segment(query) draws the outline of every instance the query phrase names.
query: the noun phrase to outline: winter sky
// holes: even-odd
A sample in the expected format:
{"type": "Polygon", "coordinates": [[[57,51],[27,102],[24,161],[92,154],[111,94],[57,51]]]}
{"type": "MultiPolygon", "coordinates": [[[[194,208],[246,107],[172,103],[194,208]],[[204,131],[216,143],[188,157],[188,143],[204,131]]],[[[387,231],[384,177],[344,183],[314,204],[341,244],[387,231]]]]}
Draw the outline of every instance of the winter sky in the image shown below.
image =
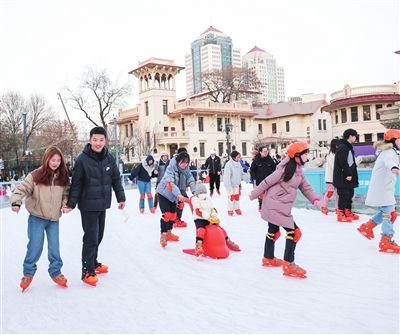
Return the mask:
{"type": "MultiPolygon", "coordinates": [[[[62,110],[56,94],[68,85],[72,87],[88,66],[107,69],[112,76],[132,85],[132,93],[127,100],[128,107],[138,103],[138,92],[136,80],[128,72],[136,67],[138,63],[152,56],[161,58],[174,59],[177,65],[184,66],[184,55],[190,51],[190,43],[211,25],[230,36],[235,47],[240,47],[242,55],[256,45],[274,55],[278,64],[285,67],[286,96],[293,96],[305,93],[325,93],[329,96],[332,92],[342,89],[344,85],[357,86],[381,84],[390,84],[399,79],[400,56],[393,52],[400,49],[400,6],[398,0],[304,0],[300,1],[284,0],[275,1],[253,0],[243,2],[228,0],[205,0],[201,1],[161,0],[132,1],[128,0],[35,0],[0,0],[0,27],[2,46],[0,57],[0,94],[11,89],[26,95],[36,92],[45,95],[58,111],[62,110]]],[[[184,71],[178,76],[177,97],[186,96],[184,71]]]]}

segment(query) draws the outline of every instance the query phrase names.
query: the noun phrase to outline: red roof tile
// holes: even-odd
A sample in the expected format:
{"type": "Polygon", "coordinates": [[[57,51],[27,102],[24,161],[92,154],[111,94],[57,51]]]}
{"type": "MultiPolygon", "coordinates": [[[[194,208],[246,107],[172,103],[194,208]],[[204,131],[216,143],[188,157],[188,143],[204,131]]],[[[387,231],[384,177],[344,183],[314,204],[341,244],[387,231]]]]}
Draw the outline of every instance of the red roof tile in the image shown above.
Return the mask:
{"type": "Polygon", "coordinates": [[[208,29],[204,31],[201,35],[205,34],[209,32],[215,32],[222,33],[221,31],[215,28],[211,25],[208,29]]]}
{"type": "Polygon", "coordinates": [[[254,52],[260,51],[262,52],[266,52],[266,51],[256,46],[255,46],[248,52],[246,53],[248,54],[254,52]]]}

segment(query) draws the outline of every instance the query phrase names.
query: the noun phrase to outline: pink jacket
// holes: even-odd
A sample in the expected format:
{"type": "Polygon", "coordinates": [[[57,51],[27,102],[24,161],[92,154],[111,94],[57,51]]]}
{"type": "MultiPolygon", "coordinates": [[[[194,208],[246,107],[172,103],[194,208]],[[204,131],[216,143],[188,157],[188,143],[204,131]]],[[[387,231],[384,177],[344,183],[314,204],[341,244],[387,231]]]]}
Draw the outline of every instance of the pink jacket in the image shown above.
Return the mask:
{"type": "Polygon", "coordinates": [[[250,199],[253,200],[259,197],[264,191],[263,201],[261,211],[261,216],[264,220],[272,223],[276,225],[288,228],[294,228],[294,220],[291,212],[297,193],[297,189],[299,189],[309,201],[313,203],[317,200],[319,200],[318,196],[314,193],[310,185],[306,180],[300,165],[298,165],[293,177],[287,182],[283,181],[284,168],[289,160],[289,158],[285,158],[277,167],[276,171],[264,179],[257,187],[253,189],[250,195],[250,199]]]}

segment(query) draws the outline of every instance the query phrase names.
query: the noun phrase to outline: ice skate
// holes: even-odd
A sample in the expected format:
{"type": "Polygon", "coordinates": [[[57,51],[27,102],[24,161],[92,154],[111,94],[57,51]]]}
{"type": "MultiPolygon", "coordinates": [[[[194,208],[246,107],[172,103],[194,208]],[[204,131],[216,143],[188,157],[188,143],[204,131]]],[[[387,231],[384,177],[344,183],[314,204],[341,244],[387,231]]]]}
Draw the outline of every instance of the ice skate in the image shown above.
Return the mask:
{"type": "Polygon", "coordinates": [[[328,215],[329,211],[327,207],[320,206],[322,207],[320,208],[321,212],[325,215],[328,215]]]}
{"type": "Polygon", "coordinates": [[[202,256],[204,255],[203,242],[200,240],[199,239],[196,243],[195,250],[194,252],[196,256],[202,256]]]}
{"type": "Polygon", "coordinates": [[[230,250],[238,252],[241,251],[240,247],[234,242],[228,238],[226,241],[226,243],[228,247],[230,250]]]}
{"type": "Polygon", "coordinates": [[[168,236],[166,235],[169,235],[165,232],[163,233],[161,233],[160,238],[160,243],[163,248],[165,248],[167,246],[168,236]]]}
{"type": "Polygon", "coordinates": [[[382,235],[381,239],[379,243],[379,250],[380,252],[393,253],[400,253],[400,247],[393,239],[392,241],[392,236],[386,235],[382,235]]]}
{"type": "Polygon", "coordinates": [[[262,266],[269,267],[278,267],[282,266],[283,262],[281,259],[274,257],[273,259],[267,258],[264,257],[262,260],[262,266]]]}
{"type": "Polygon", "coordinates": [[[358,220],[360,219],[358,215],[352,212],[350,211],[352,210],[346,209],[345,210],[345,215],[346,217],[350,217],[353,220],[358,220]]]}
{"type": "Polygon", "coordinates": [[[100,263],[95,269],[95,273],[97,274],[101,274],[108,273],[108,266],[100,263]]]}
{"type": "Polygon", "coordinates": [[[150,211],[153,215],[156,211],[156,207],[152,207],[154,208],[150,208],[150,211]]]}
{"type": "Polygon", "coordinates": [[[185,228],[187,227],[187,223],[177,218],[174,224],[173,225],[174,228],[185,228]]]}
{"type": "Polygon", "coordinates": [[[366,223],[364,223],[360,225],[357,229],[360,233],[368,239],[370,240],[374,238],[375,237],[373,232],[373,228],[377,225],[371,220],[370,220],[366,223]]]}
{"type": "Polygon", "coordinates": [[[352,221],[351,217],[347,217],[343,212],[342,210],[337,210],[337,221],[340,222],[352,222],[352,221]]]}
{"type": "Polygon", "coordinates": [[[235,213],[238,215],[242,215],[242,213],[241,209],[235,209],[235,213]]]}
{"type": "Polygon", "coordinates": [[[285,261],[283,264],[283,275],[293,277],[306,278],[306,273],[307,271],[294,263],[290,263],[285,261]]]}
{"type": "Polygon", "coordinates": [[[59,275],[52,278],[53,281],[58,285],[63,287],[67,287],[67,279],[63,274],[59,274],[59,275]]]}
{"type": "Polygon", "coordinates": [[[234,215],[234,211],[232,210],[228,210],[228,216],[233,216],[234,215]]]}
{"type": "Polygon", "coordinates": [[[98,281],[98,279],[95,273],[87,273],[82,275],[82,281],[87,284],[92,286],[96,286],[98,281]]]}
{"type": "Polygon", "coordinates": [[[178,242],[179,240],[179,236],[174,234],[170,231],[168,231],[167,234],[167,241],[174,242],[178,242]]]}
{"type": "Polygon", "coordinates": [[[144,208],[140,208],[139,210],[141,214],[144,214],[144,208]]]}
{"type": "Polygon", "coordinates": [[[30,285],[33,279],[33,277],[25,275],[21,278],[20,287],[22,288],[22,292],[24,292],[30,285]]]}

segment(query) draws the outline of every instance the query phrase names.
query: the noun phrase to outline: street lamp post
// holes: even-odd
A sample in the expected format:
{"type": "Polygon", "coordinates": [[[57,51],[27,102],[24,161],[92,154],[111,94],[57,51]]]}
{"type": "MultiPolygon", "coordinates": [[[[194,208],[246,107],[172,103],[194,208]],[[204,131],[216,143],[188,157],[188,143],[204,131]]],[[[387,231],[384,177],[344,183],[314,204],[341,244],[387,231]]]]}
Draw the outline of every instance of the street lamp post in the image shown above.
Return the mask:
{"type": "Polygon", "coordinates": [[[116,162],[118,169],[120,169],[119,158],[119,145],[118,141],[117,124],[117,120],[115,116],[114,115],[114,120],[113,118],[114,124],[114,130],[115,150],[115,154],[116,162]]]}
{"type": "Polygon", "coordinates": [[[228,160],[231,152],[231,144],[230,139],[231,141],[231,135],[230,135],[232,131],[233,125],[229,122],[225,124],[226,139],[226,143],[227,147],[226,151],[228,158],[227,156],[228,160]]]}
{"type": "Polygon", "coordinates": [[[26,155],[27,157],[27,127],[26,120],[27,112],[25,111],[22,113],[23,117],[23,149],[24,165],[24,169],[25,177],[28,173],[28,161],[26,155]]]}

